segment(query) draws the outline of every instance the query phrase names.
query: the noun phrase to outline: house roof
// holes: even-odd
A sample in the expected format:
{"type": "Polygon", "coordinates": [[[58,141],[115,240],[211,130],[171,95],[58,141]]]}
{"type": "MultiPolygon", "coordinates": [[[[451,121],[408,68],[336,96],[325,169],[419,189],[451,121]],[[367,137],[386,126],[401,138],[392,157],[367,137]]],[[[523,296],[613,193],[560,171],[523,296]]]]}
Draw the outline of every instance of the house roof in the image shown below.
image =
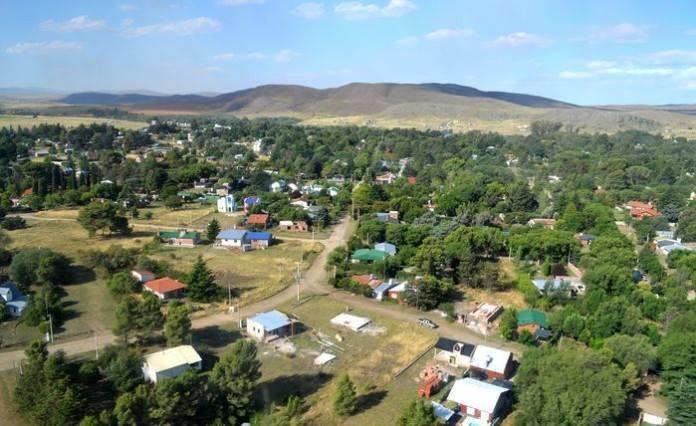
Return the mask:
{"type": "Polygon", "coordinates": [[[517,311],[517,321],[518,325],[522,325],[535,324],[545,328],[548,324],[546,314],[541,311],[530,309],[523,310],[517,311]]]}
{"type": "Polygon", "coordinates": [[[674,240],[670,239],[661,239],[656,242],[657,246],[661,248],[673,245],[681,245],[681,242],[679,241],[674,240]]]}
{"type": "Polygon", "coordinates": [[[144,356],[144,362],[148,367],[157,372],[165,371],[182,365],[188,365],[197,363],[202,361],[201,357],[191,345],[183,345],[150,354],[144,356]]]}
{"type": "Polygon", "coordinates": [[[536,279],[532,280],[533,285],[538,289],[543,292],[546,288],[547,283],[550,283],[550,287],[555,290],[560,288],[564,285],[568,285],[571,283],[562,279],[555,278],[553,279],[536,279]]]}
{"type": "Polygon", "coordinates": [[[372,275],[353,275],[352,277],[351,275],[351,280],[359,284],[364,285],[369,285],[370,281],[374,280],[372,275]]]}
{"type": "Polygon", "coordinates": [[[144,286],[155,292],[164,294],[165,293],[181,290],[186,288],[186,285],[177,280],[167,277],[156,279],[148,282],[144,284],[144,286]]]}
{"type": "Polygon", "coordinates": [[[380,251],[393,255],[396,254],[396,246],[393,244],[386,242],[381,242],[383,243],[378,243],[374,245],[374,249],[380,251]]]}
{"type": "Polygon", "coordinates": [[[374,287],[374,292],[379,293],[383,293],[396,286],[396,284],[394,284],[391,280],[382,283],[375,288],[374,287]]]}
{"type": "Polygon", "coordinates": [[[463,378],[455,381],[454,385],[447,398],[449,400],[468,407],[474,408],[487,413],[494,413],[499,402],[501,395],[508,391],[508,389],[498,386],[470,378],[463,378]]]}
{"type": "Polygon", "coordinates": [[[330,320],[331,324],[338,326],[346,327],[356,332],[371,322],[371,320],[367,318],[357,316],[345,313],[341,313],[335,317],[330,320]]]}
{"type": "Polygon", "coordinates": [[[584,233],[582,233],[578,235],[579,240],[584,241],[593,241],[597,239],[597,237],[593,235],[584,233]]]}
{"type": "Polygon", "coordinates": [[[259,241],[269,241],[272,239],[272,235],[270,233],[266,232],[248,232],[246,236],[248,240],[259,241]]]}
{"type": "Polygon", "coordinates": [[[269,218],[269,214],[251,214],[247,219],[247,224],[257,224],[264,225],[268,222],[269,218]]]}
{"type": "Polygon", "coordinates": [[[230,240],[240,240],[244,239],[248,231],[244,230],[228,229],[230,230],[226,230],[219,232],[215,239],[230,240]]]}
{"type": "Polygon", "coordinates": [[[253,317],[249,318],[248,321],[252,321],[261,325],[266,331],[270,331],[278,329],[289,325],[291,321],[288,316],[276,310],[270,311],[258,314],[253,317]]]}
{"type": "Polygon", "coordinates": [[[352,255],[352,259],[363,261],[371,261],[382,260],[386,258],[388,254],[382,251],[371,249],[357,249],[352,255]]]}
{"type": "Polygon", "coordinates": [[[244,197],[243,203],[247,205],[259,204],[261,201],[260,197],[246,197],[245,199],[244,197]]]}
{"type": "Polygon", "coordinates": [[[136,273],[140,275],[150,275],[152,276],[156,275],[152,272],[147,270],[139,270],[135,269],[137,270],[132,270],[133,273],[136,273]]]}
{"type": "Polygon", "coordinates": [[[476,346],[472,344],[461,342],[456,341],[448,338],[440,337],[436,343],[435,348],[445,351],[452,352],[457,352],[463,355],[467,356],[471,356],[476,346]],[[456,344],[457,346],[457,351],[454,350],[456,344]]]}
{"type": "Polygon", "coordinates": [[[447,422],[454,416],[455,412],[436,402],[431,401],[431,405],[432,405],[435,416],[444,421],[447,422]]]}
{"type": "Polygon", "coordinates": [[[497,373],[504,374],[508,363],[511,357],[511,352],[482,345],[478,345],[475,350],[471,358],[471,366],[476,367],[483,370],[492,371],[497,373]]]}
{"type": "Polygon", "coordinates": [[[199,238],[200,234],[194,231],[159,231],[158,234],[159,238],[166,239],[172,239],[176,238],[185,239],[195,239],[199,238]]]}

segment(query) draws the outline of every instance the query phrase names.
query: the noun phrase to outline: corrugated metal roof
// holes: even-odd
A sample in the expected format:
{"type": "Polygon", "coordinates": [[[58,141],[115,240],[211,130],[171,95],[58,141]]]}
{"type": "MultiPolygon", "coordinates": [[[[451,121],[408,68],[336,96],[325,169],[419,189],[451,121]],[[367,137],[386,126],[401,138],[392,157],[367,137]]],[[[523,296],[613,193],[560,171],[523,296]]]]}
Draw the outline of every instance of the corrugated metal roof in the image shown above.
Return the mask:
{"type": "Polygon", "coordinates": [[[449,400],[468,407],[474,408],[487,413],[494,413],[502,394],[508,391],[508,389],[470,378],[466,378],[456,380],[454,385],[447,398],[449,400]]]}
{"type": "Polygon", "coordinates": [[[167,349],[162,351],[146,355],[144,358],[145,364],[150,368],[156,372],[164,371],[183,365],[189,365],[201,362],[202,359],[192,346],[188,345],[182,345],[176,347],[167,349]]]}
{"type": "Polygon", "coordinates": [[[216,239],[233,240],[243,240],[248,232],[249,231],[243,230],[229,229],[231,230],[226,230],[222,231],[217,235],[216,239]]]}
{"type": "Polygon", "coordinates": [[[471,361],[471,366],[484,370],[492,371],[500,374],[504,374],[508,363],[511,357],[511,352],[482,345],[478,345],[473,353],[471,361]]]}
{"type": "Polygon", "coordinates": [[[278,329],[286,326],[291,323],[290,319],[284,314],[276,310],[266,312],[262,313],[248,319],[250,321],[260,324],[266,331],[270,331],[278,329]]]}
{"type": "Polygon", "coordinates": [[[270,241],[272,237],[273,236],[269,233],[265,232],[248,232],[246,236],[247,240],[259,240],[270,241]]]}

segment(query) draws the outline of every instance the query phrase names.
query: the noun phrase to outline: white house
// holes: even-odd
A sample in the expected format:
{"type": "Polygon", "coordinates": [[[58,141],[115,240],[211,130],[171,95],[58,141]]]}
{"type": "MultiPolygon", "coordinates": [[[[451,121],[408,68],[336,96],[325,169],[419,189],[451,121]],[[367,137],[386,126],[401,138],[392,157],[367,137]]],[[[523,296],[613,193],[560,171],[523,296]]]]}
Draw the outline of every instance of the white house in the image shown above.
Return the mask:
{"type": "Polygon", "coordinates": [[[8,281],[0,285],[0,296],[6,307],[8,314],[14,318],[20,317],[28,302],[27,296],[21,293],[14,283],[8,281]]]}
{"type": "Polygon", "coordinates": [[[469,417],[480,420],[480,422],[468,422],[465,418],[465,424],[483,424],[488,425],[493,424],[495,420],[505,413],[510,403],[509,394],[509,390],[503,387],[480,381],[470,378],[457,379],[446,400],[456,402],[460,408],[460,412],[463,417],[469,417]]]}
{"type": "Polygon", "coordinates": [[[188,345],[182,345],[151,354],[145,355],[142,369],[145,380],[156,384],[160,380],[179,376],[191,368],[198,370],[202,369],[202,359],[192,346],[188,345]]]}
{"type": "Polygon", "coordinates": [[[217,235],[216,240],[216,244],[220,246],[225,247],[244,248],[250,244],[246,236],[249,233],[245,230],[230,229],[222,231],[217,235]]]}
{"type": "Polygon", "coordinates": [[[237,207],[236,202],[233,195],[229,194],[218,198],[217,203],[217,208],[218,212],[223,213],[231,213],[236,211],[237,207]]]}
{"type": "Polygon", "coordinates": [[[357,332],[364,327],[370,324],[371,320],[367,318],[357,316],[345,313],[341,313],[335,317],[330,320],[331,324],[337,326],[349,328],[353,331],[357,332]]]}
{"type": "Polygon", "coordinates": [[[471,357],[470,366],[472,370],[478,371],[484,374],[489,378],[494,379],[506,379],[510,374],[513,366],[512,363],[513,357],[511,352],[483,345],[478,345],[475,349],[471,357]]]}
{"type": "Polygon", "coordinates": [[[259,341],[266,341],[285,336],[294,334],[294,322],[286,315],[276,310],[272,310],[254,316],[247,319],[247,332],[250,336],[259,341]]]}
{"type": "Polygon", "coordinates": [[[279,180],[271,183],[270,187],[270,191],[276,193],[282,192],[286,190],[287,186],[286,182],[283,180],[279,180]]]}
{"type": "Polygon", "coordinates": [[[446,338],[440,337],[436,343],[434,349],[434,360],[445,363],[451,366],[461,368],[468,368],[470,364],[472,355],[476,347],[475,345],[467,343],[456,341],[446,338]]]}

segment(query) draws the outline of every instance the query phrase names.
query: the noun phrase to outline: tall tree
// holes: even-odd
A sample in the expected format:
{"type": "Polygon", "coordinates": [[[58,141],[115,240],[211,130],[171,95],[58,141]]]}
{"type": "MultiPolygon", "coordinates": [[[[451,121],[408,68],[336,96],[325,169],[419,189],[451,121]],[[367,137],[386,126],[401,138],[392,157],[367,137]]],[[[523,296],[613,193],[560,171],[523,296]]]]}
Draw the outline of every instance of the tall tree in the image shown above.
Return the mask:
{"type": "Polygon", "coordinates": [[[216,218],[213,218],[208,224],[206,228],[206,232],[208,241],[213,242],[214,242],[218,234],[220,233],[221,229],[219,223],[216,218]]]}
{"type": "Polygon", "coordinates": [[[188,315],[188,309],[186,305],[184,305],[177,301],[173,301],[169,305],[164,328],[164,334],[168,346],[176,346],[188,341],[191,333],[191,322],[188,315]]]}
{"type": "Polygon", "coordinates": [[[411,402],[396,422],[397,426],[430,426],[440,424],[439,419],[435,416],[433,406],[428,400],[416,399],[411,402]]]}
{"type": "Polygon", "coordinates": [[[212,273],[208,268],[203,258],[199,255],[193,266],[192,270],[188,277],[186,293],[191,300],[199,302],[210,302],[220,298],[220,289],[217,285],[214,277],[212,273]]]}
{"type": "Polygon", "coordinates": [[[688,426],[696,424],[696,381],[682,379],[671,394],[669,400],[668,416],[670,425],[681,426],[688,426]]]}
{"type": "Polygon", "coordinates": [[[253,393],[256,382],[260,377],[260,363],[257,359],[257,349],[255,344],[248,340],[237,340],[231,348],[215,366],[211,374],[212,381],[218,388],[223,401],[222,421],[231,424],[239,424],[251,416],[253,403],[253,393]]]}
{"type": "Polygon", "coordinates": [[[352,415],[355,411],[357,407],[357,395],[355,386],[348,375],[343,375],[338,382],[334,396],[333,404],[334,412],[341,417],[346,417],[352,415]]]}

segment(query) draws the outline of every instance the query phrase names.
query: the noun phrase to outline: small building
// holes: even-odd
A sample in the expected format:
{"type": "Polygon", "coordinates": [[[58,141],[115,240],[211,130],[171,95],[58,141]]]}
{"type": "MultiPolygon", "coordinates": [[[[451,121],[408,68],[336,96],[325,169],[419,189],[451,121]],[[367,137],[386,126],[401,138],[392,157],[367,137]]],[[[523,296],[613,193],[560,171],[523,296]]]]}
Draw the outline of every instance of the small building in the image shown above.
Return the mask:
{"type": "Polygon", "coordinates": [[[283,180],[279,180],[271,183],[270,188],[270,192],[276,193],[283,192],[287,189],[287,183],[283,180]]]}
{"type": "Polygon", "coordinates": [[[144,283],[143,289],[156,295],[162,301],[178,298],[183,296],[186,286],[185,284],[175,279],[167,277],[153,280],[144,283]]]}
{"type": "Polygon", "coordinates": [[[194,248],[193,247],[200,242],[200,233],[193,231],[180,230],[178,231],[159,231],[158,236],[161,241],[169,245],[180,247],[194,248]]]}
{"type": "Polygon", "coordinates": [[[532,309],[526,309],[517,311],[517,329],[518,333],[524,330],[528,331],[534,336],[541,329],[548,329],[548,323],[546,314],[540,311],[532,309]]]}
{"type": "Polygon", "coordinates": [[[283,337],[294,334],[294,321],[290,319],[287,315],[276,310],[261,313],[247,319],[246,324],[247,333],[253,338],[258,341],[270,341],[280,337],[283,337]]]}
{"type": "Polygon", "coordinates": [[[595,241],[597,237],[594,235],[583,233],[577,234],[577,238],[580,242],[583,247],[587,247],[591,245],[593,241],[595,241]]]}
{"type": "Polygon", "coordinates": [[[342,313],[334,317],[329,322],[335,326],[344,327],[356,332],[358,332],[365,327],[371,323],[370,319],[346,313],[342,313]]]}
{"type": "Polygon", "coordinates": [[[434,347],[434,360],[445,363],[453,367],[462,368],[468,368],[470,364],[472,355],[476,347],[475,345],[457,341],[442,337],[440,337],[434,347]]]}
{"type": "Polygon", "coordinates": [[[387,294],[390,299],[395,300],[399,302],[403,301],[405,295],[407,290],[408,290],[409,286],[408,282],[403,282],[388,290],[387,294]]]}
{"type": "Polygon", "coordinates": [[[473,311],[469,313],[469,319],[474,321],[480,324],[485,325],[491,324],[500,314],[503,310],[503,306],[487,303],[480,303],[473,311]]]}
{"type": "Polygon", "coordinates": [[[652,202],[645,202],[634,200],[627,202],[624,207],[628,209],[631,216],[632,217],[637,220],[641,220],[646,217],[651,218],[659,216],[660,214],[658,210],[654,208],[652,202]]]}
{"type": "Polygon", "coordinates": [[[399,223],[399,212],[397,211],[390,211],[388,212],[379,212],[375,213],[375,218],[379,221],[390,223],[399,223]]]}
{"type": "Polygon", "coordinates": [[[585,293],[585,285],[575,277],[554,277],[554,278],[544,279],[545,278],[532,280],[533,285],[538,289],[540,294],[544,294],[548,291],[566,291],[572,295],[580,295],[585,293]]]}
{"type": "Polygon", "coordinates": [[[261,205],[261,197],[250,196],[245,198],[244,198],[243,202],[244,210],[245,213],[248,213],[249,209],[257,205],[261,205]]]}
{"type": "Polygon", "coordinates": [[[350,260],[354,263],[364,262],[371,263],[376,261],[380,261],[386,259],[389,255],[385,252],[377,250],[371,249],[358,249],[353,253],[350,260]]]}
{"type": "Polygon", "coordinates": [[[384,252],[393,257],[396,253],[396,246],[387,242],[381,242],[383,243],[378,243],[374,245],[374,249],[380,251],[384,252]]]}
{"type": "Polygon", "coordinates": [[[385,185],[392,184],[397,178],[397,177],[394,173],[388,172],[386,173],[375,177],[375,184],[380,185],[385,185]]]}
{"type": "Polygon", "coordinates": [[[465,424],[481,424],[482,421],[486,425],[497,424],[497,419],[506,414],[511,404],[510,391],[506,388],[470,378],[464,378],[456,380],[447,398],[448,401],[453,401],[459,405],[461,415],[464,417],[470,417],[480,421],[467,423],[465,418],[465,424]]]}
{"type": "Polygon", "coordinates": [[[159,380],[178,377],[190,369],[202,370],[202,359],[193,347],[189,345],[182,345],[150,354],[144,356],[144,363],[142,369],[145,380],[156,384],[159,380]]]}
{"type": "Polygon", "coordinates": [[[399,284],[393,280],[395,279],[389,279],[387,282],[383,282],[374,289],[372,294],[375,299],[381,302],[387,294],[388,296],[388,291],[392,288],[399,284]]]}
{"type": "Polygon", "coordinates": [[[265,230],[269,222],[270,216],[267,214],[252,214],[248,216],[246,221],[246,225],[250,227],[263,227],[265,230]]]}
{"type": "Polygon", "coordinates": [[[507,379],[512,371],[513,365],[513,356],[511,352],[482,345],[478,345],[472,354],[470,365],[471,370],[480,372],[490,379],[507,379]]]}
{"type": "Polygon", "coordinates": [[[246,238],[253,249],[265,249],[269,247],[272,240],[272,234],[265,232],[249,232],[246,234],[246,238]]]}
{"type": "Polygon", "coordinates": [[[528,226],[533,227],[540,226],[547,229],[554,229],[556,223],[556,219],[544,218],[531,218],[527,223],[528,226]]]}
{"type": "Polygon", "coordinates": [[[283,231],[296,232],[309,232],[309,224],[305,221],[294,221],[284,220],[279,222],[279,229],[283,231]]]}
{"type": "Polygon", "coordinates": [[[133,276],[140,284],[145,283],[154,280],[156,277],[154,273],[146,270],[132,270],[131,272],[131,276],[133,276]]]}
{"type": "Polygon", "coordinates": [[[248,231],[244,230],[230,229],[221,231],[216,237],[216,245],[224,247],[240,248],[243,249],[250,248],[249,242],[246,236],[247,236],[248,231]]]}
{"type": "Polygon", "coordinates": [[[21,292],[12,281],[7,281],[0,285],[0,299],[5,303],[7,314],[14,318],[17,318],[21,316],[28,303],[28,297],[21,292]]]}
{"type": "Polygon", "coordinates": [[[229,194],[222,196],[217,199],[217,211],[220,213],[232,213],[236,211],[237,207],[235,199],[233,195],[229,194]]]}

